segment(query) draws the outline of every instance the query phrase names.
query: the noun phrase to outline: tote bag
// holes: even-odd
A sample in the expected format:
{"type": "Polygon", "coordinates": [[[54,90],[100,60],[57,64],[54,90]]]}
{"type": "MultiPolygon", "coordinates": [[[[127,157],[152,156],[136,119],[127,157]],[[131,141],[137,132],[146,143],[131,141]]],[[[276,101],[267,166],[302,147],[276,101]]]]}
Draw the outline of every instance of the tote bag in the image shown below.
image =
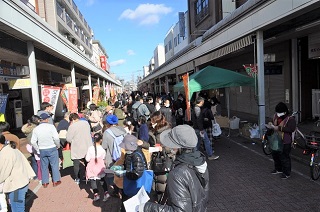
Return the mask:
{"type": "Polygon", "coordinates": [[[71,159],[71,154],[70,145],[71,144],[67,143],[65,148],[64,148],[62,152],[63,158],[62,168],[64,169],[69,167],[73,166],[73,161],[71,159]]]}
{"type": "Polygon", "coordinates": [[[269,137],[268,135],[268,141],[270,142],[270,146],[271,150],[276,151],[277,151],[281,152],[283,149],[283,142],[281,136],[278,132],[276,132],[272,133],[269,137]]]}
{"type": "MultiPolygon", "coordinates": [[[[123,185],[123,190],[126,195],[131,197],[138,193],[138,192],[142,186],[143,186],[147,193],[150,193],[151,191],[152,186],[153,182],[153,171],[151,170],[147,170],[145,169],[141,177],[136,180],[132,180],[127,178],[125,174],[124,176],[123,185]]],[[[143,160],[144,160],[142,155],[138,152],[134,153],[135,154],[139,154],[143,160]]],[[[131,163],[131,171],[132,169],[132,161],[131,163]]]]}

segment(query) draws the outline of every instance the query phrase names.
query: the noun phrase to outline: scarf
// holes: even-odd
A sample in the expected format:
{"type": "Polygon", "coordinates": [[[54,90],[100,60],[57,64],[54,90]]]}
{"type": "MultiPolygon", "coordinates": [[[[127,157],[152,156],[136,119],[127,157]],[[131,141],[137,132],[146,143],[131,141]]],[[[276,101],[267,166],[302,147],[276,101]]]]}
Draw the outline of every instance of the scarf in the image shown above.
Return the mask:
{"type": "Polygon", "coordinates": [[[177,155],[175,160],[174,163],[176,165],[181,164],[179,163],[184,163],[188,164],[192,166],[199,166],[204,164],[205,162],[205,158],[199,150],[194,149],[191,151],[184,152],[181,154],[177,155]]]}

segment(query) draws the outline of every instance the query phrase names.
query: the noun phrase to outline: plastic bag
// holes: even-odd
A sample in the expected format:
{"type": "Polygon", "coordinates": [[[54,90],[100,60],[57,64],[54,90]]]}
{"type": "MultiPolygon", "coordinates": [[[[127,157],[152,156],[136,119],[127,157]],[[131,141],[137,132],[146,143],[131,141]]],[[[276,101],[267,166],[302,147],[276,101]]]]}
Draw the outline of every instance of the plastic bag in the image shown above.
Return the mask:
{"type": "Polygon", "coordinates": [[[260,138],[259,130],[259,126],[258,128],[257,124],[254,124],[249,130],[250,134],[250,138],[260,138]]]}

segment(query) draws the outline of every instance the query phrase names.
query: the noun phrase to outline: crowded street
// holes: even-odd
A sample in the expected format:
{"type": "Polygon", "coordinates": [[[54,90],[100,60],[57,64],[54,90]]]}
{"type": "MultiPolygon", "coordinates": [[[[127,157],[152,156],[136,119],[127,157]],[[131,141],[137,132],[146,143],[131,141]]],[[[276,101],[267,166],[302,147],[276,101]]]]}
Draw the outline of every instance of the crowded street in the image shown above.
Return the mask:
{"type": "MultiPolygon", "coordinates": [[[[309,167],[305,160],[301,160],[302,153],[302,149],[296,149],[293,156],[292,165],[293,172],[288,180],[282,180],[279,175],[269,174],[273,168],[272,158],[263,154],[259,140],[253,140],[257,143],[252,145],[252,140],[239,136],[233,136],[229,137],[223,136],[215,142],[215,150],[220,156],[219,160],[208,161],[208,165],[210,176],[210,186],[208,207],[208,211],[315,211],[319,211],[320,207],[318,203],[318,193],[317,191],[320,187],[320,181],[314,181],[310,180],[309,171],[309,167]]],[[[28,195],[26,204],[28,211],[35,212],[46,211],[50,212],[69,211],[98,211],[115,212],[119,211],[121,201],[117,198],[113,197],[106,202],[101,201],[93,202],[89,184],[82,182],[79,186],[74,183],[70,175],[72,168],[70,168],[62,171],[62,182],[61,187],[52,187],[44,188],[36,182],[31,182],[30,187],[31,191],[28,195]]]]}

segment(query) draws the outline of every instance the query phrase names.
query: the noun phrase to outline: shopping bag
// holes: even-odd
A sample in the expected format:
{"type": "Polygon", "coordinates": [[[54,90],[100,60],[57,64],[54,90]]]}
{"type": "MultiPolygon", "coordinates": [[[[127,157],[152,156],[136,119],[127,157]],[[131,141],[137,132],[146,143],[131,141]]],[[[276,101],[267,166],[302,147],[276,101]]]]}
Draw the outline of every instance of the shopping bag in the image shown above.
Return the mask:
{"type": "Polygon", "coordinates": [[[153,180],[153,171],[151,170],[144,170],[144,171],[141,177],[136,180],[131,180],[126,177],[126,175],[124,175],[123,184],[123,190],[126,195],[130,197],[131,197],[138,193],[138,192],[142,186],[144,187],[147,193],[150,193],[151,191],[153,180]]]}
{"type": "Polygon", "coordinates": [[[222,132],[219,124],[214,120],[212,120],[212,133],[213,137],[215,137],[220,136],[222,132]]]}
{"type": "Polygon", "coordinates": [[[71,159],[71,154],[70,145],[71,144],[67,143],[65,148],[64,148],[62,152],[63,158],[62,168],[64,169],[69,167],[73,166],[73,161],[71,159]]]}
{"type": "Polygon", "coordinates": [[[250,138],[260,138],[259,130],[259,126],[258,128],[257,124],[255,124],[251,127],[250,128],[249,130],[250,134],[250,138]]]}
{"type": "Polygon", "coordinates": [[[270,144],[270,149],[274,151],[277,151],[282,152],[283,148],[283,143],[281,135],[276,131],[275,131],[269,136],[267,136],[268,140],[270,144]]]}

